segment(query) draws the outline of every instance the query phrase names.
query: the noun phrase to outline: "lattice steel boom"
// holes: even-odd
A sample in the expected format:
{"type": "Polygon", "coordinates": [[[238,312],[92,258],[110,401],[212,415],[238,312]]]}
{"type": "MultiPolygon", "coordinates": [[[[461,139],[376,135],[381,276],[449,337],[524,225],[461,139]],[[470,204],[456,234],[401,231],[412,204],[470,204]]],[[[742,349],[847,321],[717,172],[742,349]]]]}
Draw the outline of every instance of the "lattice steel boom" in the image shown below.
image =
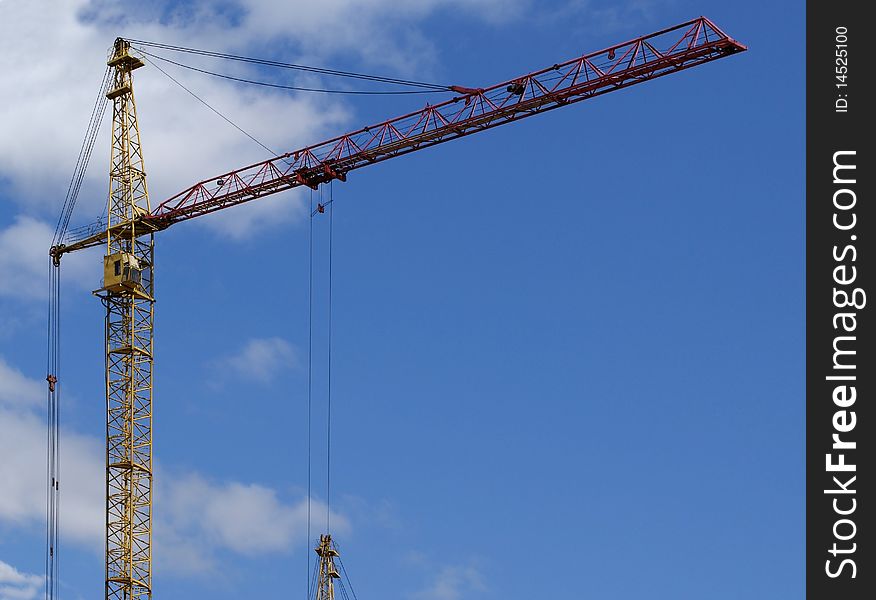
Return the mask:
{"type": "MultiPolygon", "coordinates": [[[[149,203],[131,74],[144,63],[131,53],[129,41],[116,39],[108,64],[113,70],[113,84],[107,96],[114,103],[108,215],[106,221],[70,232],[63,242],[49,251],[57,264],[65,253],[105,244],[103,288],[95,292],[105,305],[107,436],[106,473],[106,599],[111,600],[149,600],[152,592],[152,405],[154,286],[153,234],[176,223],[299,186],[316,187],[335,178],[344,181],[350,171],[540,113],[631,86],[746,50],[705,17],[700,18],[485,88],[452,87],[457,96],[436,105],[202,181],[152,208],[149,203]]],[[[328,535],[320,540],[320,579],[316,600],[333,600],[336,552],[328,535]]]]}
{"type": "MultiPolygon", "coordinates": [[[[453,87],[459,95],[447,101],[316,144],[204,180],[162,202],[150,213],[135,218],[134,228],[145,235],[179,222],[299,186],[315,187],[333,179],[345,180],[350,171],[527,117],[674,73],[746,50],[745,46],[732,39],[705,16],[485,88],[453,87]]],[[[101,244],[104,236],[97,227],[91,226],[72,233],[71,237],[52,251],[58,254],[101,244]]]]}

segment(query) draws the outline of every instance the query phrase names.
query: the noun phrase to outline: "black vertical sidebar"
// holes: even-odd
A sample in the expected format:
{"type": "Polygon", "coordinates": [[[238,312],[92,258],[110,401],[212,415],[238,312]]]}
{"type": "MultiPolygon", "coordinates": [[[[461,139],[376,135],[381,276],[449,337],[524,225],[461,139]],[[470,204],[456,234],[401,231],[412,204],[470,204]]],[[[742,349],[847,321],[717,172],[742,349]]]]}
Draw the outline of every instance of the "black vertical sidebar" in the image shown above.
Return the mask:
{"type": "Polygon", "coordinates": [[[873,191],[873,113],[876,109],[873,96],[872,25],[865,16],[866,2],[807,2],[806,93],[806,238],[806,597],[815,600],[853,600],[875,597],[876,559],[873,525],[874,493],[863,491],[876,489],[871,459],[876,454],[873,404],[876,378],[876,363],[872,349],[876,340],[870,303],[876,303],[876,290],[873,285],[876,262],[872,252],[876,228],[873,191]]]}

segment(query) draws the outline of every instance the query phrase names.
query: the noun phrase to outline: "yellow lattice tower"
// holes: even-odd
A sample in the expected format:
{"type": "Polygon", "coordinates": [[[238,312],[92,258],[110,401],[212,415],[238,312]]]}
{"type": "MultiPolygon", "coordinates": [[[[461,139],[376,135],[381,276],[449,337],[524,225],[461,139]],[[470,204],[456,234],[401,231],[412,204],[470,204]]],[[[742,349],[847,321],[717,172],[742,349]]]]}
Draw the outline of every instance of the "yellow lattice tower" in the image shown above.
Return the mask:
{"type": "Polygon", "coordinates": [[[341,577],[335,565],[335,558],[340,555],[334,545],[330,534],[325,534],[320,536],[320,544],[314,549],[320,558],[318,576],[315,596],[315,600],[334,600],[334,580],[341,577]]]}
{"type": "Polygon", "coordinates": [[[105,306],[107,438],[106,471],[106,600],[135,600],[151,598],[152,574],[152,388],[153,366],[153,234],[135,222],[135,216],[149,213],[149,201],[132,82],[132,72],[144,63],[130,54],[129,42],[117,38],[108,64],[113,70],[113,82],[107,96],[113,103],[113,120],[108,211],[103,288],[96,292],[105,306]]]}

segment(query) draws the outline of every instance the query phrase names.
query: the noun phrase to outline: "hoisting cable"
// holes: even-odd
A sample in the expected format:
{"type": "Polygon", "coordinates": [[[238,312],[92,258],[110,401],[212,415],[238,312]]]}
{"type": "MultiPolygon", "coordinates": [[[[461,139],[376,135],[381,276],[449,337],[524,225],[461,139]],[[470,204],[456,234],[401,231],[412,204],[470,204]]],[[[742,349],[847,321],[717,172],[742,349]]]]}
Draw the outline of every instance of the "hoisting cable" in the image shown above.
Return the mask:
{"type": "Polygon", "coordinates": [[[209,57],[279,68],[295,70],[311,73],[383,83],[443,91],[450,91],[450,86],[412,80],[368,74],[289,63],[266,59],[262,59],[219,52],[196,49],[148,41],[128,39],[130,43],[154,48],[209,57]]]}
{"type": "Polygon", "coordinates": [[[328,307],[327,372],[327,457],[326,502],[326,533],[331,534],[330,522],[331,484],[331,414],[332,354],[332,289],[333,285],[332,266],[333,244],[333,182],[329,182],[329,189],[329,238],[328,267],[328,307]]]}
{"type": "Polygon", "coordinates": [[[434,89],[424,89],[399,91],[385,90],[349,90],[307,87],[280,84],[243,78],[199,68],[172,60],[149,52],[141,48],[133,47],[144,55],[179,67],[215,77],[252,85],[297,91],[331,94],[350,95],[404,95],[438,93],[447,92],[448,88],[434,89]]]}
{"type": "MultiPolygon", "coordinates": [[[[309,551],[312,516],[312,422],[313,412],[312,408],[313,366],[314,280],[314,219],[317,214],[325,213],[329,204],[328,259],[327,347],[327,372],[326,465],[326,535],[331,533],[331,396],[332,336],[332,300],[333,234],[333,185],[329,183],[329,201],[324,201],[325,186],[319,186],[316,204],[314,208],[314,190],[310,189],[309,213],[308,315],[308,366],[307,385],[308,389],[307,412],[307,538],[309,551]]],[[[307,593],[309,600],[315,589],[316,574],[315,579],[308,581],[307,593]]],[[[310,573],[310,555],[308,551],[307,569],[310,573]]],[[[314,574],[318,570],[320,562],[316,562],[314,574]]]]}
{"type": "MultiPolygon", "coordinates": [[[[61,473],[60,440],[60,256],[48,256],[48,267],[47,354],[46,366],[47,396],[46,420],[47,424],[46,479],[47,493],[46,502],[45,600],[53,600],[58,596],[60,523],[60,477],[61,473]]],[[[60,245],[65,238],[76,202],[81,189],[108,102],[106,96],[111,80],[111,72],[108,66],[103,76],[79,153],[67,190],[61,212],[53,235],[52,246],[60,245]]]]}
{"type": "Polygon", "coordinates": [[[47,357],[47,456],[46,468],[47,486],[46,509],[46,561],[45,592],[47,600],[55,600],[58,590],[59,558],[60,477],[61,468],[60,459],[60,387],[59,383],[60,363],[60,331],[59,322],[60,290],[60,263],[49,257],[49,291],[47,357]]]}
{"type": "Polygon", "coordinates": [[[311,527],[312,465],[311,455],[312,451],[312,370],[313,326],[313,189],[310,190],[309,251],[309,271],[308,276],[309,280],[308,295],[308,366],[307,389],[307,527],[306,551],[307,561],[307,575],[306,579],[307,589],[307,599],[311,600],[310,561],[311,527]]]}

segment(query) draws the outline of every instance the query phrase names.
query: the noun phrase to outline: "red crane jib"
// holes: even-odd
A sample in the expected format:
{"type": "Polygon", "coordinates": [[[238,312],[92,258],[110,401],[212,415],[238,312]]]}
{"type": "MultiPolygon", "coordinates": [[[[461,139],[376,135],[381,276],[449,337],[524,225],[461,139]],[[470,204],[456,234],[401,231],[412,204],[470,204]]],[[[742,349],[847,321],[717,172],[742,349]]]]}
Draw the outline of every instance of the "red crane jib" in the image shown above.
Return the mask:
{"type": "MultiPolygon", "coordinates": [[[[447,101],[301,149],[202,181],[159,204],[150,214],[142,217],[143,231],[155,231],[179,222],[299,186],[315,187],[333,179],[344,181],[349,171],[586,99],[624,88],[746,50],[745,46],[732,39],[705,16],[485,88],[451,87],[458,95],[447,101]]],[[[67,251],[91,245],[91,240],[68,240],[67,251]]]]}

